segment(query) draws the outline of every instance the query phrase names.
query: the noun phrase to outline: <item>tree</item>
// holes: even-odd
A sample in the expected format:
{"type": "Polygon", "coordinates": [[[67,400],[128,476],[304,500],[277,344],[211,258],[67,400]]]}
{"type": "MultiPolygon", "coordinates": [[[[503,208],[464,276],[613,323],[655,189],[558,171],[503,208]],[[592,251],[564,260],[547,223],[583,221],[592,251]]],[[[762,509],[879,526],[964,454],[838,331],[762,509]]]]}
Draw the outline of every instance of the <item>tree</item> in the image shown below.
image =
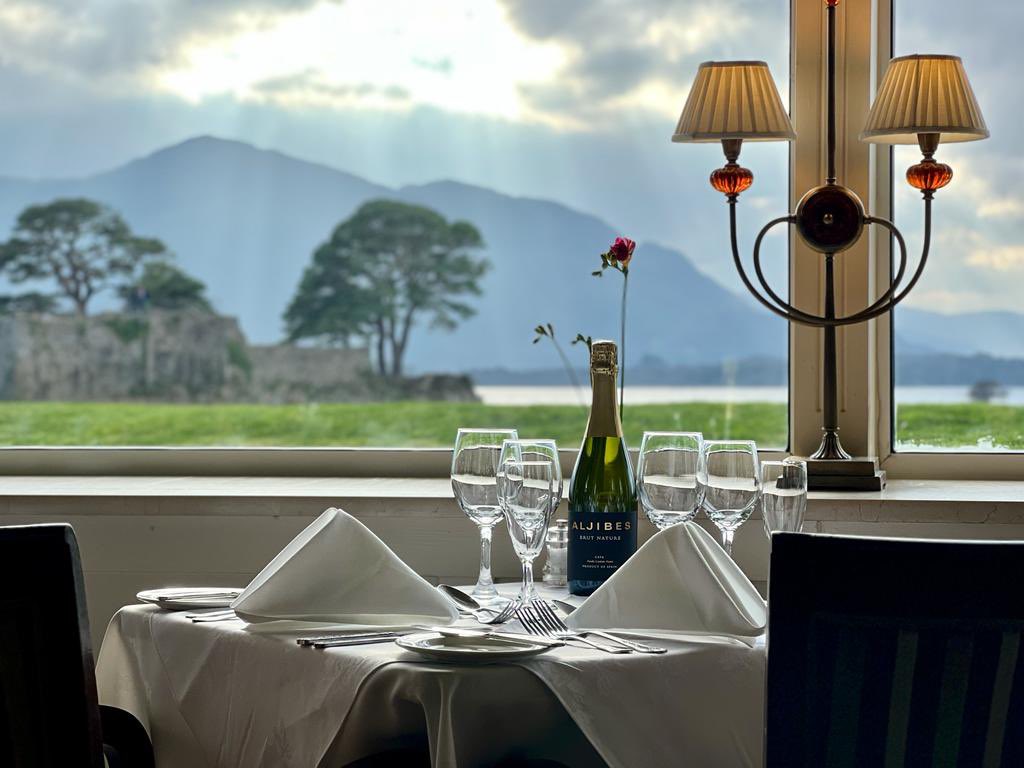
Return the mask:
{"type": "Polygon", "coordinates": [[[206,286],[200,281],[190,276],[183,271],[165,261],[158,260],[147,263],[138,279],[129,284],[118,287],[118,293],[124,301],[126,310],[137,310],[151,308],[171,310],[194,309],[212,313],[212,308],[205,294],[206,286]]]}
{"type": "Polygon", "coordinates": [[[975,382],[970,388],[968,393],[969,399],[973,402],[978,402],[987,403],[994,399],[1002,398],[1006,396],[1006,389],[999,382],[992,380],[981,380],[975,382]]]}
{"type": "Polygon", "coordinates": [[[116,212],[97,202],[82,198],[56,200],[50,204],[29,206],[19,215],[11,239],[0,245],[0,267],[12,283],[52,278],[57,282],[61,294],[71,301],[77,313],[84,316],[90,300],[120,277],[131,277],[142,260],[166,253],[166,247],[158,240],[134,235],[126,223],[116,212]]]}
{"type": "Polygon", "coordinates": [[[47,314],[55,311],[57,302],[54,296],[37,292],[28,292],[23,294],[13,295],[0,295],[0,314],[28,313],[47,314]]]}
{"type": "Polygon", "coordinates": [[[364,204],[347,220],[338,225],[327,242],[318,247],[283,318],[291,342],[303,339],[346,344],[357,338],[368,339],[375,349],[379,375],[401,377],[411,331],[417,322],[424,319],[434,328],[451,329],[476,312],[463,298],[482,293],[478,282],[490,266],[486,260],[472,256],[484,243],[476,227],[462,220],[450,223],[430,208],[380,199],[364,204]]]}

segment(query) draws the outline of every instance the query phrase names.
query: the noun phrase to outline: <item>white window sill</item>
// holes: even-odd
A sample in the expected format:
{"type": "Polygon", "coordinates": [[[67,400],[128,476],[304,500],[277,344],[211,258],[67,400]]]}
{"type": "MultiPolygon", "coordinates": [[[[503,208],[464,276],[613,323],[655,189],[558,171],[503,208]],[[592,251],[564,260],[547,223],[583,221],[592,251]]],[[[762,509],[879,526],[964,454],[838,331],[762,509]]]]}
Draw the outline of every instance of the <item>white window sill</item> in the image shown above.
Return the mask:
{"type": "MultiPolygon", "coordinates": [[[[309,515],[333,505],[345,508],[359,516],[385,516],[416,511],[426,515],[459,516],[447,478],[198,477],[114,476],[0,476],[0,512],[16,515],[43,505],[63,515],[128,514],[184,514],[309,515]]],[[[807,519],[815,521],[888,522],[1024,523],[1024,481],[969,481],[891,480],[885,490],[877,493],[811,492],[807,519]]]]}

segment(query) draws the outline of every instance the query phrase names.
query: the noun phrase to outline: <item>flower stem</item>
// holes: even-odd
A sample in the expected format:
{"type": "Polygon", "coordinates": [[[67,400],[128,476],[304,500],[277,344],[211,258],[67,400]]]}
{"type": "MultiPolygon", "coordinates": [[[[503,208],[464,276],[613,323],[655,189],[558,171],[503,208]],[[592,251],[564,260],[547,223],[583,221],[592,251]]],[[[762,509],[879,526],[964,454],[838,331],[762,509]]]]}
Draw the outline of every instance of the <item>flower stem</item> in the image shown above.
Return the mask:
{"type": "Polygon", "coordinates": [[[583,400],[582,389],[578,379],[567,356],[558,341],[552,335],[551,340],[554,345],[574,389],[580,406],[586,406],[583,400]]]}
{"type": "Polygon", "coordinates": [[[620,339],[621,358],[620,373],[619,401],[620,419],[622,421],[624,410],[624,392],[626,360],[626,319],[628,276],[628,267],[623,268],[623,286],[621,306],[620,339]]]}

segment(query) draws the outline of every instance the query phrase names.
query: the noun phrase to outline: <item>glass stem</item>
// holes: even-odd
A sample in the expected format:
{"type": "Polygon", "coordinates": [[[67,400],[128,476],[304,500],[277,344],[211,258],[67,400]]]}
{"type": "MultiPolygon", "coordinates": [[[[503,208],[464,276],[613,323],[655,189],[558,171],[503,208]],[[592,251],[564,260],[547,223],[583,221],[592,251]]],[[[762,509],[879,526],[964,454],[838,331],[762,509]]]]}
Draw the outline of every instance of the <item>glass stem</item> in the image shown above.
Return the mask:
{"type": "Polygon", "coordinates": [[[477,587],[493,587],[493,582],[491,568],[492,534],[492,525],[479,526],[480,534],[480,565],[477,583],[477,587]]]}
{"type": "Polygon", "coordinates": [[[533,582],[533,567],[532,560],[528,560],[524,558],[522,561],[523,583],[522,587],[523,601],[524,605],[528,605],[532,602],[534,589],[533,582]]]}
{"type": "Polygon", "coordinates": [[[734,531],[731,529],[724,529],[723,527],[722,531],[723,543],[723,547],[728,555],[732,558],[734,531]]]}

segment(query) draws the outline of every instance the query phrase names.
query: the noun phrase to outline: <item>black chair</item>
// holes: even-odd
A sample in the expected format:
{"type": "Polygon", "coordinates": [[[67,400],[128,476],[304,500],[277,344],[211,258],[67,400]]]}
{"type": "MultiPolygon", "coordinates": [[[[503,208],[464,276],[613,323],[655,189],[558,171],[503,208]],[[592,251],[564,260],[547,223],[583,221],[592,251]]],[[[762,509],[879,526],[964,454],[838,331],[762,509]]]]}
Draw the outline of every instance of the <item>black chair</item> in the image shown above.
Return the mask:
{"type": "Polygon", "coordinates": [[[766,733],[766,766],[1024,766],[1024,543],[898,540],[783,533],[773,535],[770,567],[766,733]]]}
{"type": "Polygon", "coordinates": [[[0,765],[15,768],[103,768],[105,755],[110,766],[121,768],[150,768],[154,765],[151,743],[142,725],[126,711],[98,705],[89,627],[77,541],[72,528],[68,524],[0,527],[0,736],[0,765]]]}

